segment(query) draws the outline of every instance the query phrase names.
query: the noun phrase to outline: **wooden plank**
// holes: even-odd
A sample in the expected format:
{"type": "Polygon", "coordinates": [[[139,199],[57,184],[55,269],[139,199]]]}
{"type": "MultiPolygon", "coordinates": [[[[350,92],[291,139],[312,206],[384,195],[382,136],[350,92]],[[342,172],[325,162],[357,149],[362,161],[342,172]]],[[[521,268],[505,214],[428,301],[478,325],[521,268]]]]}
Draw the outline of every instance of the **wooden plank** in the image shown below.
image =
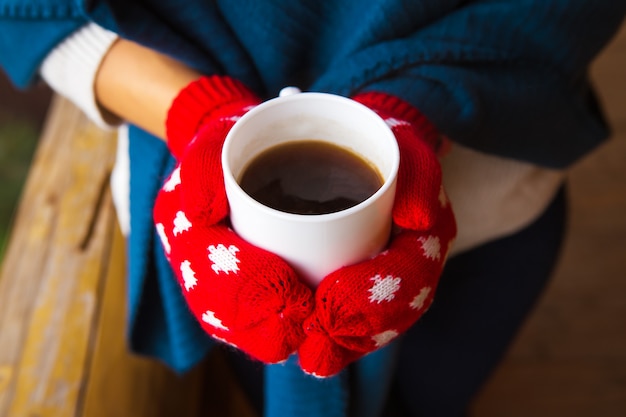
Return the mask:
{"type": "Polygon", "coordinates": [[[106,267],[104,263],[114,219],[107,188],[109,175],[113,161],[115,143],[111,135],[103,132],[85,120],[81,113],[65,100],[56,98],[26,185],[0,276],[0,415],[15,417],[36,415],[41,416],[73,416],[83,388],[85,369],[93,339],[94,324],[97,319],[101,288],[106,267]]]}
{"type": "Polygon", "coordinates": [[[200,366],[184,376],[177,376],[158,362],[133,355],[128,351],[125,340],[126,304],[126,294],[124,240],[120,232],[116,229],[109,263],[110,267],[107,273],[100,324],[98,330],[93,359],[90,369],[82,416],[88,417],[175,416],[192,416],[211,415],[203,412],[205,394],[203,391],[204,367],[200,366]]]}
{"type": "Polygon", "coordinates": [[[70,103],[57,97],[54,101],[25,189],[0,276],[0,416],[77,417],[124,416],[186,416],[255,417],[218,350],[194,370],[183,376],[176,375],[159,362],[130,354],[125,341],[126,303],[126,273],[124,240],[117,226],[108,185],[115,149],[113,133],[105,133],[94,126],[70,103]]]}

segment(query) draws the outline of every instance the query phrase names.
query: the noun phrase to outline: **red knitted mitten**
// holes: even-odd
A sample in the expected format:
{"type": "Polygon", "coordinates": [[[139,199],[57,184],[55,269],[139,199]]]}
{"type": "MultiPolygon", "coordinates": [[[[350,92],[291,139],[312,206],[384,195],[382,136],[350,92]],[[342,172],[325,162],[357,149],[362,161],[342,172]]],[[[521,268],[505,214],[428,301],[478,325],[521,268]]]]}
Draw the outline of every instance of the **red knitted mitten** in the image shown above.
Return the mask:
{"type": "Polygon", "coordinates": [[[456,225],[451,206],[443,189],[440,166],[433,148],[438,141],[438,133],[419,111],[407,103],[391,96],[379,93],[364,93],[354,99],[373,109],[388,123],[395,135],[400,149],[400,165],[393,214],[394,223],[401,229],[393,238],[387,250],[372,259],[337,270],[323,279],[316,291],[314,312],[305,322],[306,338],[299,350],[300,364],[304,371],[320,377],[331,376],[362,356],[383,346],[405,331],[422,316],[431,304],[449,248],[456,234],[456,225]]]}
{"type": "Polygon", "coordinates": [[[240,238],[227,226],[228,204],[225,193],[221,163],[221,151],[225,137],[236,120],[259,101],[241,83],[226,77],[204,77],[192,83],[182,91],[174,101],[168,115],[167,125],[168,145],[179,162],[157,195],[154,211],[155,226],[189,308],[207,333],[218,339],[235,346],[257,359],[267,363],[281,362],[295,351],[304,338],[302,323],[311,312],[313,301],[310,289],[300,282],[294,271],[279,257],[249,244],[240,238]]]}

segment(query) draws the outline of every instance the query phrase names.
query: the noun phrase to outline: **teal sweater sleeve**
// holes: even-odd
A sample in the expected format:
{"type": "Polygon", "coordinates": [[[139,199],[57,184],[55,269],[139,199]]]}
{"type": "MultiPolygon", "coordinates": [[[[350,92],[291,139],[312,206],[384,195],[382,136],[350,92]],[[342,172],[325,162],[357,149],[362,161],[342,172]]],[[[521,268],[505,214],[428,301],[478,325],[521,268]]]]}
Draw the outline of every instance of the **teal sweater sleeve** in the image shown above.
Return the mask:
{"type": "Polygon", "coordinates": [[[0,64],[18,86],[25,87],[35,79],[37,68],[49,50],[88,19],[125,37],[173,56],[204,73],[224,73],[241,80],[263,97],[273,97],[285,85],[296,85],[305,90],[325,91],[348,96],[363,90],[377,90],[400,96],[415,105],[449,137],[474,149],[558,168],[570,165],[610,135],[587,75],[590,63],[615,33],[626,12],[626,2],[610,0],[513,0],[496,2],[489,0],[418,0],[409,2],[398,0],[374,0],[365,8],[360,0],[304,0],[292,2],[238,0],[188,2],[184,8],[177,0],[116,1],[112,0],[0,0],[0,64]]]}
{"type": "MultiPolygon", "coordinates": [[[[416,106],[445,134],[457,142],[482,151],[555,168],[564,168],[583,156],[610,135],[589,79],[590,64],[619,28],[626,12],[626,2],[552,0],[548,1],[524,0],[496,2],[479,0],[468,2],[416,30],[411,30],[411,23],[404,23],[408,36],[396,37],[357,48],[340,58],[316,82],[314,88],[352,95],[359,91],[381,91],[401,97],[416,106]]],[[[377,22],[368,21],[372,31],[379,34],[379,40],[389,27],[383,12],[377,22]]],[[[403,32],[401,19],[394,24],[395,32],[403,32]]],[[[409,14],[419,15],[419,6],[415,5],[409,14]]]]}
{"type": "Polygon", "coordinates": [[[37,75],[40,64],[51,50],[66,37],[88,21],[72,1],[50,0],[45,2],[35,3],[16,0],[0,0],[0,65],[17,87],[26,88],[37,80],[37,75]]]}

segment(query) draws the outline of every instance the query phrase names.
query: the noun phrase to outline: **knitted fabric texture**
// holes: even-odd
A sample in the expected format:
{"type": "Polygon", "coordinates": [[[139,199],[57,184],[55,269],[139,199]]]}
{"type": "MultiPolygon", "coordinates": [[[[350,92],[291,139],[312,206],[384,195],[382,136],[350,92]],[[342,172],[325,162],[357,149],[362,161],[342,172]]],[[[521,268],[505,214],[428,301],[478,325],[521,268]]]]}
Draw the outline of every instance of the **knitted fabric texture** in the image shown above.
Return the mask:
{"type": "Polygon", "coordinates": [[[377,112],[391,127],[398,142],[401,156],[397,195],[393,211],[394,222],[402,229],[392,240],[388,249],[372,259],[339,269],[325,277],[316,291],[314,312],[305,322],[306,338],[299,350],[300,364],[305,372],[321,377],[334,375],[350,363],[392,341],[421,317],[431,304],[446,257],[457,230],[453,212],[442,185],[440,168],[433,147],[436,132],[417,110],[394,97],[376,93],[367,93],[355,98],[377,112]]]}
{"type": "Polygon", "coordinates": [[[184,150],[202,126],[210,120],[216,120],[231,117],[236,118],[252,107],[258,104],[260,100],[246,87],[240,82],[230,77],[213,75],[200,78],[186,86],[177,96],[172,103],[168,112],[166,123],[166,133],[168,145],[173,155],[179,160],[184,150]]]}
{"type": "Polygon", "coordinates": [[[321,378],[334,375],[358,358],[385,345],[410,327],[430,305],[451,242],[456,232],[452,210],[442,187],[440,166],[433,149],[438,133],[416,109],[394,97],[377,93],[367,93],[355,98],[378,113],[393,130],[399,145],[401,157],[393,219],[401,231],[393,237],[387,250],[372,259],[339,269],[323,279],[315,295],[299,279],[295,272],[279,257],[245,242],[227,226],[228,205],[224,189],[221,162],[221,151],[225,137],[234,123],[251,105],[253,96],[241,85],[218,76],[192,83],[174,102],[168,121],[171,147],[179,156],[179,163],[164,184],[157,197],[154,212],[155,226],[189,308],[207,333],[266,363],[281,362],[297,349],[302,370],[321,378]],[[188,131],[178,136],[172,129],[191,120],[201,125],[187,143],[188,131]],[[199,106],[210,110],[185,112],[179,109],[199,106]],[[202,97],[200,91],[208,92],[202,97]]]}
{"type": "Polygon", "coordinates": [[[168,118],[168,145],[179,162],[158,193],[153,214],[156,229],[169,262],[176,276],[185,300],[193,314],[206,332],[215,338],[237,347],[265,364],[283,361],[296,350],[303,338],[302,322],[310,313],[312,306],[312,293],[298,278],[291,268],[277,256],[253,246],[242,240],[225,223],[228,211],[221,164],[221,151],[225,137],[235,121],[258,101],[242,84],[226,77],[213,76],[199,79],[186,87],[173,102],[168,118]]]}
{"type": "Polygon", "coordinates": [[[394,204],[393,213],[394,222],[400,227],[417,230],[423,230],[431,228],[436,218],[436,213],[439,209],[439,195],[442,185],[442,176],[440,164],[433,150],[439,143],[439,134],[436,128],[413,106],[395,97],[380,93],[371,92],[358,95],[354,99],[370,108],[379,114],[392,129],[398,143],[400,154],[400,164],[397,183],[398,190],[394,204]]]}
{"type": "Polygon", "coordinates": [[[206,332],[215,338],[240,349],[254,358],[266,363],[273,363],[283,361],[298,348],[303,338],[302,322],[310,313],[312,305],[311,292],[298,278],[290,267],[277,256],[248,244],[222,223],[208,225],[199,220],[186,218],[185,212],[177,209],[180,205],[181,184],[172,190],[160,192],[157,198],[154,215],[157,230],[184,297],[192,313],[206,332]]]}

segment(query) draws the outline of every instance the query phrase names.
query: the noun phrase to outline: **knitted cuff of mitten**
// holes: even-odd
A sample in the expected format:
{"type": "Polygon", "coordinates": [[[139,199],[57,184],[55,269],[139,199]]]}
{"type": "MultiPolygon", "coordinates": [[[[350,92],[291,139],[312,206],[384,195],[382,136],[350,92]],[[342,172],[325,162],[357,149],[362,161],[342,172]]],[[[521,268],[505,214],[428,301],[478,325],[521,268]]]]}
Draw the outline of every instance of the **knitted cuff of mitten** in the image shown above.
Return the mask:
{"type": "Polygon", "coordinates": [[[392,95],[376,92],[368,92],[359,94],[352,99],[379,113],[380,116],[386,119],[390,117],[403,121],[409,122],[416,131],[419,137],[432,147],[436,151],[440,145],[442,138],[437,128],[415,107],[409,103],[392,95]]]}
{"type": "Polygon", "coordinates": [[[213,75],[202,77],[192,82],[182,89],[173,101],[168,113],[166,123],[166,134],[169,150],[178,158],[182,157],[182,152],[193,138],[201,126],[211,120],[216,120],[220,118],[239,114],[245,109],[256,105],[261,101],[244,84],[230,77],[213,75]]]}

